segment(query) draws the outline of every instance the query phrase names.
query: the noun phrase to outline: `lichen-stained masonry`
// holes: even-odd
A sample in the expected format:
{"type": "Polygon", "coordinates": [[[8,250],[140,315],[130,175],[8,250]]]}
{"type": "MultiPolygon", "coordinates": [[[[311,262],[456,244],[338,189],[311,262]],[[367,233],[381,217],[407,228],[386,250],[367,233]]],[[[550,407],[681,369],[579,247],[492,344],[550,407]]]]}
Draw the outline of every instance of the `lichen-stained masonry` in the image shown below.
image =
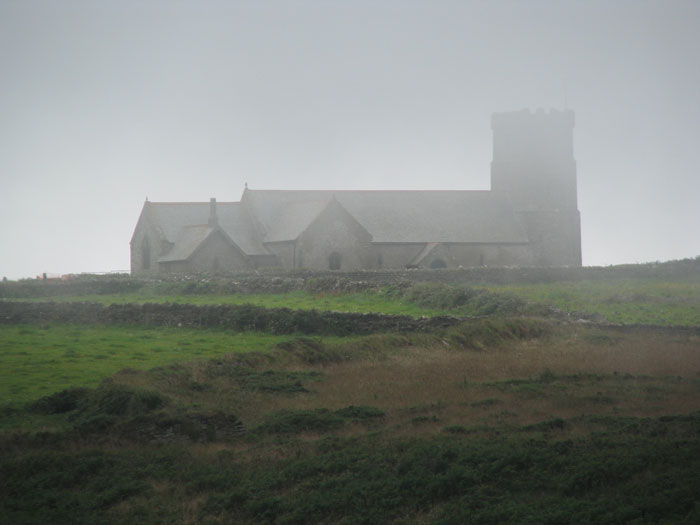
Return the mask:
{"type": "Polygon", "coordinates": [[[131,241],[131,269],[134,274],[169,272],[225,272],[262,267],[330,269],[423,268],[444,268],[486,266],[581,266],[580,220],[577,206],[576,165],[573,155],[573,111],[522,111],[492,115],[494,145],[490,191],[398,191],[260,190],[245,188],[239,202],[194,202],[177,203],[145,202],[131,241]]]}

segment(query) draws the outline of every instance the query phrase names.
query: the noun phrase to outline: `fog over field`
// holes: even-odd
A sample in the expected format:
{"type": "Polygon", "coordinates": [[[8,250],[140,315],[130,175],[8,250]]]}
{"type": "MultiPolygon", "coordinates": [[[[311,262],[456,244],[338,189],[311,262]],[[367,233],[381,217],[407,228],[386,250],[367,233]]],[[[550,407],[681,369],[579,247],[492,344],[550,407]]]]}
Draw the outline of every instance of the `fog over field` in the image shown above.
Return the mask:
{"type": "Polygon", "coordinates": [[[0,277],[17,278],[52,273],[129,270],[129,241],[145,198],[155,201],[238,201],[246,182],[253,189],[489,189],[492,151],[491,113],[531,108],[570,108],[577,114],[574,135],[584,265],[606,265],[700,256],[700,1],[548,1],[364,1],[72,1],[0,0],[0,277]]]}

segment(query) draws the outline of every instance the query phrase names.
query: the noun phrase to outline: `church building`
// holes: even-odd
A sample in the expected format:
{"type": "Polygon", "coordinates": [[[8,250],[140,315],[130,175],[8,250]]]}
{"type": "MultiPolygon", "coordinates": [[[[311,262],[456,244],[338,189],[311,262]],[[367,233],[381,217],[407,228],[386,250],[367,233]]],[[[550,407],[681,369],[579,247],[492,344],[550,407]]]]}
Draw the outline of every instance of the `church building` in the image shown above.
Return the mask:
{"type": "Polygon", "coordinates": [[[131,240],[131,274],[228,272],[265,267],[324,269],[336,270],[470,267],[479,266],[581,266],[580,218],[577,203],[576,165],[573,154],[574,113],[570,110],[522,111],[492,115],[493,151],[490,191],[396,191],[262,190],[245,188],[238,202],[145,202],[131,240]]]}

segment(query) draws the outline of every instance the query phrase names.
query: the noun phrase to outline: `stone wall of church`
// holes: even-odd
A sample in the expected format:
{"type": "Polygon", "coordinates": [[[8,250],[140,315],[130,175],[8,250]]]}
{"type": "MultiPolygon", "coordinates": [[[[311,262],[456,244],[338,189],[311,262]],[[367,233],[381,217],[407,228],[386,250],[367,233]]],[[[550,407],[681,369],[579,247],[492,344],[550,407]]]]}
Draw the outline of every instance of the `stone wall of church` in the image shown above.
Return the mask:
{"type": "Polygon", "coordinates": [[[250,269],[250,262],[244,254],[234,247],[230,243],[220,232],[213,232],[198,250],[186,261],[173,261],[159,264],[161,271],[169,273],[191,272],[196,273],[206,272],[215,273],[219,272],[228,273],[250,269]]]}
{"type": "Polygon", "coordinates": [[[526,266],[531,264],[532,256],[530,248],[527,244],[495,244],[445,243],[436,247],[419,265],[422,268],[444,267],[449,268],[489,266],[526,266]]]}
{"type": "Polygon", "coordinates": [[[157,261],[158,257],[166,253],[171,249],[172,245],[166,241],[162,240],[156,229],[152,226],[148,220],[144,220],[139,222],[132,238],[131,245],[130,261],[131,265],[131,273],[137,275],[154,275],[158,273],[159,269],[157,261]]]}
{"type": "Polygon", "coordinates": [[[276,256],[277,260],[276,265],[282,268],[289,269],[295,268],[295,241],[290,241],[288,242],[280,242],[270,243],[266,245],[267,249],[276,256]]]}
{"type": "MultiPolygon", "coordinates": [[[[500,245],[492,244],[442,243],[437,246],[422,260],[416,266],[422,268],[449,268],[489,266],[526,266],[532,264],[532,252],[528,244],[504,244],[500,245]]],[[[388,243],[374,245],[376,266],[367,268],[404,269],[413,261],[423,249],[424,244],[413,244],[388,243]]]]}
{"type": "Polygon", "coordinates": [[[230,244],[230,241],[224,237],[224,235],[217,231],[211,234],[199,249],[194,253],[190,259],[191,266],[196,271],[221,272],[230,272],[248,269],[250,266],[248,259],[240,250],[230,244]]]}
{"type": "Polygon", "coordinates": [[[533,255],[530,265],[539,266],[582,266],[581,253],[580,220],[578,211],[530,211],[519,213],[528,234],[533,255]]]}
{"type": "Polygon", "coordinates": [[[296,245],[296,268],[344,270],[366,269],[375,267],[370,235],[339,205],[331,205],[323,211],[319,217],[300,235],[296,245]]]}
{"type": "Polygon", "coordinates": [[[369,268],[388,269],[405,269],[407,264],[411,261],[422,251],[424,244],[420,243],[387,243],[383,244],[374,244],[373,247],[375,255],[374,257],[375,265],[369,268]]]}

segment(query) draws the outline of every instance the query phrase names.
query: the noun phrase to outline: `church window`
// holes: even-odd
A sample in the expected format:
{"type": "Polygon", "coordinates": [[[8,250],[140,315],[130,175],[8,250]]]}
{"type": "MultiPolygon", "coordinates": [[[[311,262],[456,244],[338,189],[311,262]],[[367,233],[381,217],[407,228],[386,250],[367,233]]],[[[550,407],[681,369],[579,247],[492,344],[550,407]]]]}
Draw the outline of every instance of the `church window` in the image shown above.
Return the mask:
{"type": "Polygon", "coordinates": [[[446,262],[444,260],[440,259],[436,259],[431,262],[430,267],[432,269],[437,269],[446,268],[447,266],[446,262]]]}
{"type": "Polygon", "coordinates": [[[328,260],[329,262],[329,269],[334,270],[339,270],[341,267],[341,255],[337,252],[332,252],[329,256],[328,260]]]}
{"type": "Polygon", "coordinates": [[[150,269],[151,256],[150,243],[148,237],[144,237],[142,241],[141,249],[142,261],[142,268],[145,270],[150,269]]]}

